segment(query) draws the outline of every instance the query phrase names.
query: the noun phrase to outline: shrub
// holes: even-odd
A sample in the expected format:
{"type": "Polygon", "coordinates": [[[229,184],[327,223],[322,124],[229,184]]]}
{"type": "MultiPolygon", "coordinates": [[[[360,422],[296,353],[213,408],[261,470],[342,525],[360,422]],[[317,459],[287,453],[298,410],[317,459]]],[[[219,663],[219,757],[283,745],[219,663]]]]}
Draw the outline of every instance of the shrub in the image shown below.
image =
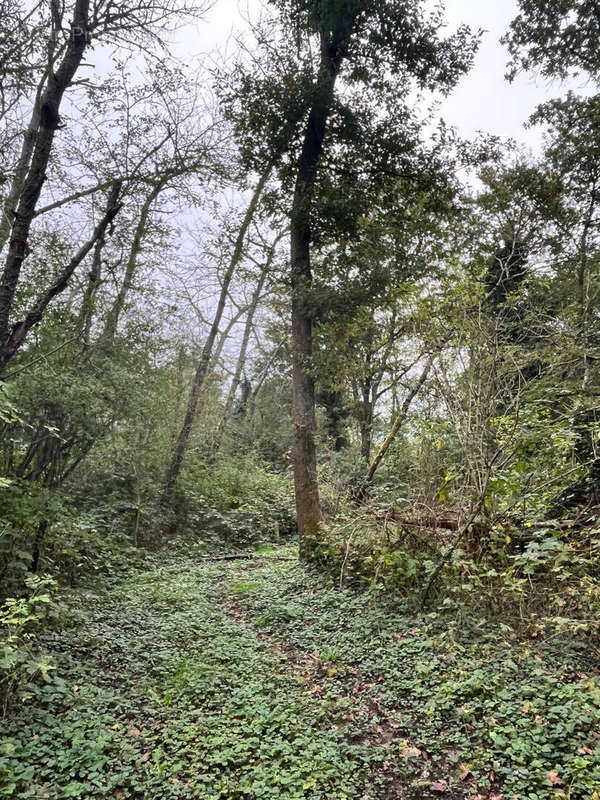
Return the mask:
{"type": "Polygon", "coordinates": [[[56,588],[56,583],[52,578],[30,575],[24,580],[30,593],[27,597],[7,598],[0,608],[0,706],[3,717],[11,699],[15,696],[27,701],[32,695],[32,689],[38,679],[49,681],[53,665],[48,657],[38,652],[35,645],[36,632],[47,617],[52,606],[51,591],[56,588]]]}

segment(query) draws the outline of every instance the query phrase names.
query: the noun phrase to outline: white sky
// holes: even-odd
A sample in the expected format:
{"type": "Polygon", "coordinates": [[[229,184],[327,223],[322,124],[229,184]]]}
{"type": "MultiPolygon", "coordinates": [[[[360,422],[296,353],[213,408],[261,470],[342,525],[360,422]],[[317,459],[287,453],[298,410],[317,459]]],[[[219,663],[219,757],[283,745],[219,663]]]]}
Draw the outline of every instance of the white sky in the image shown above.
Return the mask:
{"type": "MultiPolygon", "coordinates": [[[[504,79],[509,54],[499,41],[517,12],[517,0],[445,0],[446,14],[451,30],[463,21],[475,29],[481,28],[485,30],[473,69],[461,82],[451,96],[441,103],[440,113],[449,124],[456,127],[463,138],[472,138],[479,130],[506,138],[511,137],[535,150],[540,143],[540,130],[525,130],[523,125],[539,103],[563,93],[567,87],[530,75],[521,75],[511,84],[504,79]]],[[[176,34],[175,50],[180,56],[188,57],[235,49],[235,44],[229,40],[233,32],[239,32],[245,28],[244,19],[260,7],[260,0],[218,0],[195,30],[189,28],[176,34]]],[[[583,80],[579,82],[569,86],[582,94],[588,91],[583,80]]]]}
{"type": "Polygon", "coordinates": [[[586,93],[590,90],[583,80],[565,85],[528,74],[521,74],[510,84],[504,77],[509,54],[498,40],[507,32],[510,23],[516,14],[518,6],[516,0],[446,0],[447,16],[451,25],[466,22],[474,28],[483,28],[485,31],[473,69],[443,105],[442,113],[448,123],[455,125],[466,138],[472,137],[479,130],[505,137],[512,137],[534,148],[540,142],[540,132],[536,130],[524,130],[523,125],[539,103],[562,94],[569,88],[581,93],[586,93]]]}

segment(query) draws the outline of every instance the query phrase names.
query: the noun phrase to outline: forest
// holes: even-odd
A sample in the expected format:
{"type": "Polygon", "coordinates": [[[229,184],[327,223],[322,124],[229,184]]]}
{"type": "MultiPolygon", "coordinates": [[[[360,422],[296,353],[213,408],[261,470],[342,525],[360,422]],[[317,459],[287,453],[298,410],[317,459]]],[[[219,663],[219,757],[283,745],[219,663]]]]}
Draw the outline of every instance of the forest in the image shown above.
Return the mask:
{"type": "Polygon", "coordinates": [[[459,0],[463,23],[455,24],[441,3],[424,0],[250,0],[221,48],[210,46],[210,20],[230,13],[223,0],[0,0],[0,797],[36,800],[432,800],[600,800],[600,4],[594,0],[517,0],[502,34],[504,85],[517,104],[523,75],[543,83],[549,98],[527,110],[528,146],[493,129],[466,137],[442,112],[492,43],[459,0]]]}

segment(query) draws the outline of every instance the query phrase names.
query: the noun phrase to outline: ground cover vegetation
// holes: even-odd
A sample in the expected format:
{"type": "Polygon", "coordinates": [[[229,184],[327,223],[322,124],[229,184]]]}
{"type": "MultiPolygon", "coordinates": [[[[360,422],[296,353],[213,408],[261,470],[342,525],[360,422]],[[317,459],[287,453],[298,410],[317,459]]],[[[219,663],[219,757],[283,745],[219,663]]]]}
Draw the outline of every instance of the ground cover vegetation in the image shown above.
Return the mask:
{"type": "Polygon", "coordinates": [[[557,98],[531,110],[529,124],[542,132],[542,144],[534,154],[492,134],[467,142],[440,120],[435,100],[450,93],[471,68],[482,34],[465,24],[449,30],[443,9],[415,0],[274,0],[257,9],[225,59],[191,60],[180,44],[207,23],[212,8],[183,0],[41,3],[0,2],[0,796],[26,798],[432,798],[600,800],[600,409],[600,113],[596,3],[521,2],[504,39],[510,59],[507,78],[536,69],[548,80],[580,76],[587,88],[581,96],[556,83],[557,98]]]}

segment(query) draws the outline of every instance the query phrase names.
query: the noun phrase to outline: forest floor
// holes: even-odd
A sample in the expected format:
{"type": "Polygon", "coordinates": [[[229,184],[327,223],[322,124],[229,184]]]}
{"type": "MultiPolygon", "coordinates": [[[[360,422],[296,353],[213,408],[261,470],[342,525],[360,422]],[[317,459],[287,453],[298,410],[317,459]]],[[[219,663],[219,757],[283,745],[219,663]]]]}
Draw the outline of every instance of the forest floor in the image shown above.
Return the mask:
{"type": "Polygon", "coordinates": [[[372,594],[340,590],[293,559],[293,548],[277,548],[240,561],[203,561],[188,554],[172,555],[166,565],[150,555],[145,566],[86,590],[78,590],[70,600],[68,622],[45,636],[44,647],[53,653],[57,676],[26,703],[14,708],[0,724],[0,795],[22,798],[136,798],[140,800],[265,798],[363,800],[406,798],[600,798],[600,681],[589,652],[572,641],[524,641],[507,626],[432,614],[418,615],[385,604],[372,594]]]}

